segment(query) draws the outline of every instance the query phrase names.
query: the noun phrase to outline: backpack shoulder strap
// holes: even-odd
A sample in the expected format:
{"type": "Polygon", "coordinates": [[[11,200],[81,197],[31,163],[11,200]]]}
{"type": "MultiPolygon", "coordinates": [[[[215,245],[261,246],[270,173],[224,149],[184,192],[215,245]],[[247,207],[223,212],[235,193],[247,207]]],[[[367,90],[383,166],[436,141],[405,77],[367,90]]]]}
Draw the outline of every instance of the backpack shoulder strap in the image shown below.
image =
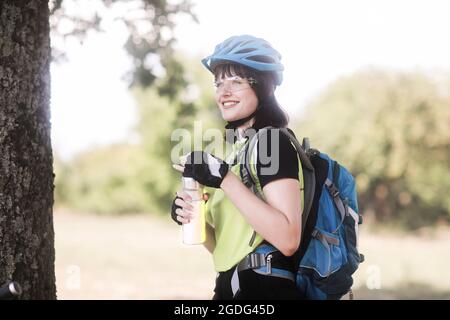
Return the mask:
{"type": "Polygon", "coordinates": [[[302,231],[303,231],[311,209],[314,197],[315,187],[316,182],[315,175],[315,170],[307,154],[303,148],[293,134],[286,128],[282,128],[280,131],[287,137],[294,146],[296,150],[300,160],[302,167],[303,172],[304,196],[304,203],[302,215],[302,231]]]}

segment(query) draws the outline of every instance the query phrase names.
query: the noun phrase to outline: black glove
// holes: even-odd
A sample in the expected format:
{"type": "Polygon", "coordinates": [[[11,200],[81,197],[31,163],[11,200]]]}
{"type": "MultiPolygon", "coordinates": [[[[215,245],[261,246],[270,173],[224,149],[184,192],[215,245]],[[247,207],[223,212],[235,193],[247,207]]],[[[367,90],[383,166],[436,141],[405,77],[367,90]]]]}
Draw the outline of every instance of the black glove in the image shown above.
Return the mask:
{"type": "Polygon", "coordinates": [[[183,224],[181,222],[177,220],[177,216],[176,209],[180,208],[181,210],[181,207],[176,204],[175,203],[176,199],[180,198],[181,199],[180,197],[176,196],[174,200],[173,200],[171,212],[171,218],[179,225],[183,224]]]}
{"type": "Polygon", "coordinates": [[[183,174],[184,177],[190,177],[197,181],[201,184],[205,186],[216,188],[220,188],[222,182],[229,170],[229,166],[227,163],[220,159],[202,151],[194,151],[188,155],[183,174]]]}

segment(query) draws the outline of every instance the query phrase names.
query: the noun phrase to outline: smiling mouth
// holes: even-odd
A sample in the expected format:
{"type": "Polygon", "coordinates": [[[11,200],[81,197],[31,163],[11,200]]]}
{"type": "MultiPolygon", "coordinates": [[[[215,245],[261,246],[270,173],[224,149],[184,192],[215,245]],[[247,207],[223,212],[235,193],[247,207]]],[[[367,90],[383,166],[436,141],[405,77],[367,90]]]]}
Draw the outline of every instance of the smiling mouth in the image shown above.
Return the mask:
{"type": "Polygon", "coordinates": [[[228,101],[223,103],[222,104],[223,108],[226,109],[232,108],[239,104],[239,101],[228,101]]]}

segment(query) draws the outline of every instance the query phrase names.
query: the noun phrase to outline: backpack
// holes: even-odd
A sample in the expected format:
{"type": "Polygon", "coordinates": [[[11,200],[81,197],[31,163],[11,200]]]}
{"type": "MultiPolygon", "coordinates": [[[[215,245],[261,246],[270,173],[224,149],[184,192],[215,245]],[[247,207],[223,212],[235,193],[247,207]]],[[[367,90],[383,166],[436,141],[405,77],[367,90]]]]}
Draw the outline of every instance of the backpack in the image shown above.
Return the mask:
{"type": "Polygon", "coordinates": [[[261,136],[266,130],[275,129],[287,137],[296,149],[302,169],[298,176],[303,175],[303,188],[302,237],[300,247],[294,255],[294,260],[299,262],[296,277],[296,285],[306,299],[339,299],[347,293],[353,298],[351,287],[353,283],[352,276],[365,257],[358,252],[358,227],[362,222],[362,216],[358,214],[356,187],[354,179],[347,169],[327,155],[311,148],[306,137],[301,146],[292,131],[286,128],[264,127],[248,139],[241,156],[241,172],[242,181],[257,195],[263,199],[262,191],[259,183],[255,165],[256,159],[254,151],[261,136]]]}

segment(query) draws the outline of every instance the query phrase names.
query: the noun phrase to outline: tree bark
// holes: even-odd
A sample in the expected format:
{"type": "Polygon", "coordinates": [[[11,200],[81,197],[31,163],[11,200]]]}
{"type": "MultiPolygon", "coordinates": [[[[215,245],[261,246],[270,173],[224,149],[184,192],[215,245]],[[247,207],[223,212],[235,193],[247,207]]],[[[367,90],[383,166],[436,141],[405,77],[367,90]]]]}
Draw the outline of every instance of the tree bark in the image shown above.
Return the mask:
{"type": "Polygon", "coordinates": [[[56,299],[55,273],[54,266],[55,257],[53,221],[53,161],[50,136],[50,112],[49,108],[50,90],[50,52],[48,0],[1,0],[0,5],[0,285],[11,280],[19,282],[23,290],[22,299],[56,299]]]}

